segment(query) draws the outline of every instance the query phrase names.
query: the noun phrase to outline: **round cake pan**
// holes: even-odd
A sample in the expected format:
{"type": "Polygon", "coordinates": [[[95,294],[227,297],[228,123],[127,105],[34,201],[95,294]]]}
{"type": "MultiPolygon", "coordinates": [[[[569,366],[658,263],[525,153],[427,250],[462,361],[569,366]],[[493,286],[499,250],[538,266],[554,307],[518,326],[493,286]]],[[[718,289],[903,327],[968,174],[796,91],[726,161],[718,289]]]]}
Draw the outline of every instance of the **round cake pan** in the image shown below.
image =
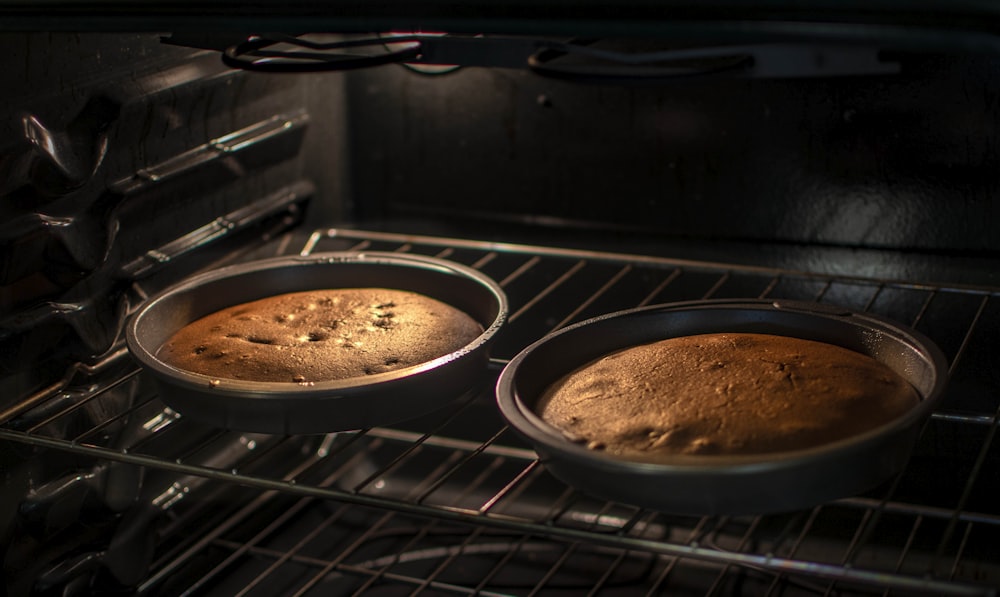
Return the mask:
{"type": "Polygon", "coordinates": [[[482,381],[489,360],[488,347],[507,316],[507,299],[497,283],[476,270],[440,259],[405,254],[347,252],[276,258],[228,267],[195,276],[151,298],[133,316],[126,327],[126,339],[131,353],[158,384],[162,401],[184,416],[215,426],[244,431],[287,434],[320,433],[366,428],[412,418],[448,404],[482,381]],[[174,332],[192,321],[223,308],[279,294],[309,290],[378,287],[417,292],[449,304],[467,313],[484,327],[484,332],[469,344],[456,351],[419,365],[384,373],[309,385],[214,378],[171,367],[156,357],[157,351],[174,332]]]}
{"type": "Polygon", "coordinates": [[[671,513],[697,515],[766,513],[801,509],[871,489],[903,470],[921,427],[938,402],[947,378],[947,362],[937,347],[923,335],[883,318],[820,304],[762,300],[713,300],[660,305],[618,312],[585,321],[552,334],[522,350],[504,369],[497,384],[498,408],[512,427],[529,441],[552,474],[580,490],[607,499],[671,513]],[[838,345],[871,356],[903,376],[917,391],[921,400],[911,409],[890,423],[859,435],[814,448],[762,455],[714,456],[679,455],[653,463],[613,456],[572,442],[538,416],[535,405],[548,387],[576,368],[616,350],[673,337],[721,332],[762,333],[796,337],[838,345]]]}

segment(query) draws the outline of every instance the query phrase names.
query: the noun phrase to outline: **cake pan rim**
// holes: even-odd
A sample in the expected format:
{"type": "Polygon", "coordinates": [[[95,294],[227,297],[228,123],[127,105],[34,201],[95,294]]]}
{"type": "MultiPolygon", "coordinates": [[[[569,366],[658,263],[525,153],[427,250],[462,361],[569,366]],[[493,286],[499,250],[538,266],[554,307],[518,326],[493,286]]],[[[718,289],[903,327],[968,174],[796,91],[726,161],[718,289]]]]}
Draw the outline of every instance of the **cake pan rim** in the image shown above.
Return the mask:
{"type": "MultiPolygon", "coordinates": [[[[497,403],[502,415],[513,428],[535,446],[545,460],[554,461],[555,466],[571,466],[618,473],[634,473],[636,477],[665,476],[680,478],[708,475],[751,475],[805,466],[842,454],[864,451],[866,447],[905,433],[929,415],[940,401],[947,378],[947,361],[935,343],[916,330],[884,317],[819,303],[738,298],[734,299],[711,299],[660,304],[618,311],[587,319],[552,333],[526,347],[510,361],[501,373],[497,383],[497,403]],[[580,333],[602,323],[627,317],[693,310],[702,311],[719,309],[740,309],[772,313],[783,312],[835,322],[849,320],[855,325],[865,323],[876,332],[888,332],[915,350],[917,355],[927,363],[934,376],[930,389],[925,392],[915,387],[921,400],[901,415],[884,424],[860,434],[805,449],[746,455],[678,455],[657,462],[597,452],[566,439],[558,429],[544,422],[517,392],[516,379],[523,364],[542,347],[563,335],[580,333]]],[[[586,362],[580,362],[573,367],[560,369],[553,377],[557,379],[586,362]]],[[[658,339],[691,335],[662,333],[658,339]]],[[[643,344],[654,340],[641,339],[629,345],[643,344]]],[[[604,355],[627,346],[610,347],[604,355]]],[[[808,335],[794,335],[806,339],[817,339],[808,335]]],[[[705,330],[709,333],[725,330],[705,330]]]]}
{"type": "MultiPolygon", "coordinates": [[[[166,288],[146,300],[130,318],[126,326],[126,342],[133,357],[161,385],[161,397],[167,405],[206,423],[247,431],[263,430],[258,426],[231,425],[229,417],[207,416],[184,393],[198,393],[206,398],[252,409],[270,408],[279,411],[305,403],[330,402],[332,407],[346,399],[384,394],[403,384],[420,391],[420,380],[443,369],[465,370],[467,361],[477,361],[476,368],[485,372],[489,346],[505,322],[508,312],[507,298],[499,284],[483,273],[458,263],[428,256],[374,251],[338,251],[268,258],[224,267],[196,274],[166,288]],[[167,364],[155,355],[162,345],[162,338],[150,338],[143,325],[144,319],[165,308],[179,295],[197,296],[212,285],[249,276],[277,275],[281,269],[298,275],[300,268],[372,266],[393,271],[404,267],[409,275],[422,276],[435,273],[441,276],[455,276],[470,284],[477,294],[472,300],[483,301],[483,308],[493,318],[471,316],[483,326],[483,330],[476,338],[456,350],[431,360],[393,371],[367,376],[309,383],[241,380],[199,374],[167,364]]],[[[391,275],[378,284],[298,285],[307,287],[275,287],[266,292],[251,289],[248,297],[231,300],[221,308],[265,297],[292,292],[332,288],[393,287],[391,275]]],[[[354,426],[333,425],[328,431],[343,430],[354,426]]],[[[432,292],[424,292],[428,297],[450,302],[432,292]]],[[[217,307],[194,316],[191,320],[215,311],[217,307]]],[[[302,269],[302,276],[316,270],[302,269]]],[[[276,422],[275,428],[288,429],[276,422]]]]}

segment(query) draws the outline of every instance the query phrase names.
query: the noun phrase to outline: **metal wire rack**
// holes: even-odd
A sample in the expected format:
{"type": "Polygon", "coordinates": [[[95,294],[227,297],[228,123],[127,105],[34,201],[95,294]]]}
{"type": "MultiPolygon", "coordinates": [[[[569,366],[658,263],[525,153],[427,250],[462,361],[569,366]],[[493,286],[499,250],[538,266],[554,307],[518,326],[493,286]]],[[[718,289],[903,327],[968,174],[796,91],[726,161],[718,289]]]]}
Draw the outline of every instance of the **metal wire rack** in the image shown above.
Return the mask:
{"type": "MultiPolygon", "coordinates": [[[[644,256],[336,229],[316,231],[300,251],[383,250],[416,252],[454,260],[484,271],[503,286],[512,306],[508,324],[496,340],[490,375],[481,389],[456,400],[452,408],[394,427],[306,437],[245,434],[202,427],[165,408],[137,369],[128,366],[98,384],[66,385],[26,411],[5,413],[0,440],[154,470],[166,479],[151,501],[169,515],[150,572],[136,591],[141,594],[217,591],[240,594],[486,594],[656,594],[674,592],[698,594],[995,594],[1000,586],[1000,565],[993,550],[1000,542],[1000,450],[996,443],[1000,382],[993,360],[1000,351],[1000,303],[997,289],[844,277],[644,256]],[[560,484],[499,418],[491,401],[496,372],[520,349],[550,331],[594,315],[647,304],[711,297],[766,297],[815,300],[878,313],[912,325],[936,341],[950,360],[950,386],[942,408],[928,423],[905,473],[868,494],[825,504],[808,511],[749,517],[682,517],[598,500],[560,484]],[[171,509],[207,481],[218,495],[171,509]],[[238,497],[218,497],[238,487],[238,497]]],[[[295,249],[287,241],[276,243],[278,253],[295,249]]]]}

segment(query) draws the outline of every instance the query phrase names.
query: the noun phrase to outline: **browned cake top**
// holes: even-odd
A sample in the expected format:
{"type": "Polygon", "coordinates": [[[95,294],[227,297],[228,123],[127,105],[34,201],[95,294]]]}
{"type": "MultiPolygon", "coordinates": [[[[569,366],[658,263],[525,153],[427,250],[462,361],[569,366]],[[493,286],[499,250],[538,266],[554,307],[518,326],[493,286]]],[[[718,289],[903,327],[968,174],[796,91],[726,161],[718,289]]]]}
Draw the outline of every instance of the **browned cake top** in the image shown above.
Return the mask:
{"type": "Polygon", "coordinates": [[[482,326],[465,313],[442,302],[414,292],[379,288],[357,288],[308,291],[279,295],[229,307],[192,322],[175,333],[159,350],[157,356],[166,363],[183,370],[226,379],[307,383],[352,378],[395,370],[423,363],[458,350],[479,336],[483,330],[482,326]]]}
{"type": "Polygon", "coordinates": [[[865,355],[826,343],[764,334],[720,333],[674,338],[621,350],[581,367],[554,384],[540,400],[539,413],[543,419],[563,431],[571,440],[586,443],[589,447],[624,456],[652,457],[676,454],[762,454],[813,447],[870,430],[892,420],[915,405],[920,399],[908,382],[886,366],[865,355]]]}

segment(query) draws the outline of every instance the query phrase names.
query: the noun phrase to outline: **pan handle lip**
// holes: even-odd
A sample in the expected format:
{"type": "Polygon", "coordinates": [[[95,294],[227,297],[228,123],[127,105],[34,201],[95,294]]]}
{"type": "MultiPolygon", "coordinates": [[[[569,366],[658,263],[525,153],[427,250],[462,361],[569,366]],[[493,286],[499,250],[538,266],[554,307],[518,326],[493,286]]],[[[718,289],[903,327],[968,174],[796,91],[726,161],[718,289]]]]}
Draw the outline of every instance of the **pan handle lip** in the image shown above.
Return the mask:
{"type": "Polygon", "coordinates": [[[332,399],[408,377],[429,372],[481,349],[491,342],[506,322],[509,309],[506,294],[497,282],[482,272],[458,263],[428,256],[377,251],[338,251],[276,257],[227,266],[194,275],[153,295],[131,316],[125,330],[127,343],[133,356],[142,366],[171,379],[171,383],[201,390],[211,387],[217,395],[253,399],[272,399],[275,391],[293,392],[296,397],[315,399],[332,399]],[[157,347],[150,347],[139,329],[144,315],[156,307],[159,302],[173,295],[194,290],[206,284],[243,274],[283,267],[331,266],[339,263],[412,267],[460,277],[478,283],[490,296],[497,313],[492,321],[483,325],[483,332],[465,346],[429,361],[394,371],[358,378],[317,382],[304,386],[295,382],[267,382],[216,378],[187,371],[168,365],[156,356],[157,347]]]}
{"type": "Polygon", "coordinates": [[[824,455],[862,448],[869,443],[904,433],[928,416],[940,401],[948,376],[947,360],[934,342],[920,332],[884,317],[824,304],[801,301],[778,301],[770,299],[707,299],[660,304],[623,310],[597,316],[566,327],[534,342],[512,358],[501,373],[496,386],[497,405],[505,419],[519,432],[536,445],[561,454],[563,458],[587,461],[588,465],[615,471],[628,470],[638,473],[685,475],[694,475],[720,472],[746,474],[808,462],[824,455]],[[927,392],[919,392],[920,402],[898,418],[863,433],[818,446],[794,451],[732,456],[703,456],[681,455],[671,457],[670,462],[653,462],[596,452],[566,439],[561,432],[541,419],[519,393],[516,380],[518,369],[541,346],[564,334],[573,334],[582,328],[618,318],[661,312],[692,310],[739,309],[793,313],[852,324],[890,335],[910,347],[916,354],[927,362],[934,375],[934,382],[927,392]]]}

